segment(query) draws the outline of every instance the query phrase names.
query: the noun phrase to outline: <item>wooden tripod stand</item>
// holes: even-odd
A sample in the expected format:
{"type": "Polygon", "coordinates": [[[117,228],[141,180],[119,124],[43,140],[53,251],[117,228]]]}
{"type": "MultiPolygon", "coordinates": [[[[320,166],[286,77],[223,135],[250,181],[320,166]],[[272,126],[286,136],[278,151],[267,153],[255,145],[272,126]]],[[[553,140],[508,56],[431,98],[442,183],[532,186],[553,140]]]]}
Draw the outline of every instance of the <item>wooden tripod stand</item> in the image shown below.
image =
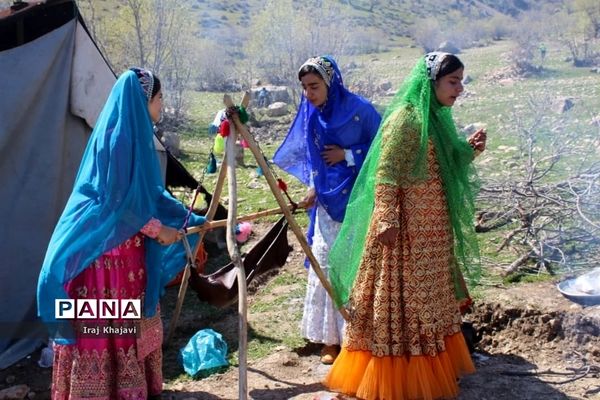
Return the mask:
{"type": "MultiPolygon", "coordinates": [[[[257,143],[246,127],[240,120],[237,112],[231,112],[229,117],[230,121],[230,133],[227,138],[225,156],[220,168],[218,177],[211,202],[206,217],[207,221],[213,220],[221,194],[226,175],[228,179],[229,202],[226,234],[228,253],[237,270],[239,327],[239,399],[247,399],[247,377],[246,372],[247,350],[247,307],[246,278],[241,256],[235,237],[237,206],[235,143],[238,135],[246,141],[256,161],[262,170],[269,187],[286,219],[307,257],[314,271],[329,295],[332,299],[336,298],[332,288],[327,278],[324,274],[291,210],[282,193],[274,176],[257,143]]],[[[181,283],[175,310],[170,322],[168,333],[165,343],[169,343],[176,327],[187,288],[190,271],[186,265],[181,283]]],[[[200,232],[199,245],[202,241],[207,228],[199,227],[187,229],[187,233],[200,232]]],[[[349,314],[343,306],[338,309],[345,320],[349,321],[349,314]]],[[[232,111],[233,104],[230,97],[225,96],[225,105],[232,111]]],[[[249,101],[248,93],[242,101],[243,105],[249,101]]]]}

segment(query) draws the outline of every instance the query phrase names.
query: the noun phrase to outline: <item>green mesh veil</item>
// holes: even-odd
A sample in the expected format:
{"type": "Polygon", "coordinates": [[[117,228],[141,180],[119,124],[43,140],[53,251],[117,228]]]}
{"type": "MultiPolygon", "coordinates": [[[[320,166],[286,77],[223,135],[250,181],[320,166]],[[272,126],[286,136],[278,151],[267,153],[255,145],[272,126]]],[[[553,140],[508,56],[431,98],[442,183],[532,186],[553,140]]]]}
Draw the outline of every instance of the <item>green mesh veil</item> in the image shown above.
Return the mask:
{"type": "Polygon", "coordinates": [[[478,189],[478,183],[472,163],[474,152],[464,138],[459,137],[452,117],[451,108],[442,106],[435,96],[432,82],[429,77],[425,58],[421,58],[401,86],[385,113],[382,122],[353,188],[341,230],[329,254],[330,276],[338,307],[347,303],[361,259],[375,203],[375,189],[377,184],[404,185],[427,179],[427,154],[428,142],[430,138],[434,146],[447,201],[449,215],[455,242],[454,251],[455,258],[460,268],[452,268],[457,299],[464,299],[467,295],[462,284],[462,272],[467,276],[471,284],[476,283],[480,275],[479,250],[474,229],[474,199],[478,189]],[[400,123],[417,126],[418,151],[395,165],[386,165],[390,162],[380,156],[390,152],[388,147],[402,142],[403,129],[394,129],[394,140],[382,140],[388,130],[400,123]],[[384,168],[391,169],[393,173],[381,173],[384,168]]]}

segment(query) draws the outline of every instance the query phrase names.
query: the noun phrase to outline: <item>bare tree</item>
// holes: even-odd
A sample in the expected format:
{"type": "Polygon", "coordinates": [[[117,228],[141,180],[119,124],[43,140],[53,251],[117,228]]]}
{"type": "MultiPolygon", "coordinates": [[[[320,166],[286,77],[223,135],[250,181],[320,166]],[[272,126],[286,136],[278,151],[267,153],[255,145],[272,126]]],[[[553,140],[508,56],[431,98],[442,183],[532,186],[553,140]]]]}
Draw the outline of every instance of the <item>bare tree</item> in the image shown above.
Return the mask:
{"type": "Polygon", "coordinates": [[[574,8],[580,15],[585,29],[588,37],[596,39],[600,39],[600,3],[596,0],[575,0],[574,4],[574,8]]]}
{"type": "Polygon", "coordinates": [[[162,78],[164,90],[167,94],[165,102],[168,109],[172,109],[175,117],[180,117],[185,109],[184,93],[190,86],[197,52],[193,45],[196,40],[193,21],[185,5],[176,0],[122,0],[120,10],[109,17],[102,19],[96,9],[97,4],[90,0],[81,0],[80,6],[95,40],[116,71],[120,71],[133,65],[148,68],[162,78]]]}
{"type": "Polygon", "coordinates": [[[576,1],[571,12],[563,12],[561,16],[563,34],[561,40],[570,52],[573,65],[577,67],[583,67],[596,65],[600,60],[600,39],[598,36],[598,29],[600,29],[600,10],[598,10],[598,15],[595,15],[594,8],[600,8],[595,2],[590,3],[586,1],[576,1]],[[597,18],[599,22],[594,22],[597,18]]]}
{"type": "Polygon", "coordinates": [[[435,50],[442,40],[443,36],[441,26],[436,18],[428,18],[415,25],[412,31],[412,35],[416,43],[422,47],[427,52],[435,50]]]}
{"type": "Polygon", "coordinates": [[[600,146],[598,139],[599,126],[577,125],[565,114],[555,118],[556,110],[551,110],[550,93],[543,93],[539,98],[530,98],[527,108],[520,114],[512,115],[518,130],[518,143],[508,154],[512,154],[512,158],[505,162],[506,168],[492,176],[487,176],[480,195],[482,210],[478,214],[476,230],[480,232],[504,230],[504,237],[497,249],[498,252],[512,251],[513,260],[505,269],[508,274],[526,266],[532,266],[538,270],[552,271],[555,266],[590,266],[600,262],[600,146]]]}
{"type": "Polygon", "coordinates": [[[325,0],[314,4],[306,5],[301,5],[291,0],[269,0],[260,14],[255,17],[247,45],[247,58],[255,65],[256,69],[264,71],[265,76],[270,82],[285,85],[291,88],[294,100],[298,98],[298,86],[297,71],[299,67],[308,57],[321,54],[331,54],[338,57],[344,54],[348,39],[347,33],[342,30],[335,30],[335,34],[331,34],[331,26],[344,26],[343,14],[334,2],[325,0]]]}

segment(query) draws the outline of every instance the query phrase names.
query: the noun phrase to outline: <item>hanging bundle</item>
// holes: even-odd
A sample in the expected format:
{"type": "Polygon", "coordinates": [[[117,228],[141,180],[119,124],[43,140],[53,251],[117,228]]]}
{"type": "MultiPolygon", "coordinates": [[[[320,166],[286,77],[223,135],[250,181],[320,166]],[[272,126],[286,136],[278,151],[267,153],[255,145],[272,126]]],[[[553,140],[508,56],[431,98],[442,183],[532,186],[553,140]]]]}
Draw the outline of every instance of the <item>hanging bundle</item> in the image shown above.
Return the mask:
{"type": "Polygon", "coordinates": [[[222,155],[225,149],[225,141],[224,137],[219,134],[215,136],[215,138],[213,147],[213,151],[217,154],[222,155]]]}
{"type": "Polygon", "coordinates": [[[209,161],[206,168],[206,172],[210,174],[215,173],[216,173],[217,169],[217,164],[216,159],[213,152],[211,150],[211,153],[209,155],[209,161]]]}
{"type": "Polygon", "coordinates": [[[221,122],[219,134],[221,135],[219,136],[225,137],[229,136],[230,132],[230,124],[229,120],[225,119],[225,120],[221,122]]]}

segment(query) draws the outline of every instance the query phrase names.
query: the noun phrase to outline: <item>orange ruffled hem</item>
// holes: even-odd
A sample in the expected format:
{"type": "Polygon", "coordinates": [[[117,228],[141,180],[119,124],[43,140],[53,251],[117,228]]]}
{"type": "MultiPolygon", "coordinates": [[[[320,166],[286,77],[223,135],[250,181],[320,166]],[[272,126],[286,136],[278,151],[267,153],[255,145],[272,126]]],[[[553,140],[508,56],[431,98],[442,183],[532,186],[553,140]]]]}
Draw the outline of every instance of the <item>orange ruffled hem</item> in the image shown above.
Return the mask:
{"type": "Polygon", "coordinates": [[[457,381],[458,377],[475,371],[463,334],[459,333],[445,338],[446,352],[439,353],[436,357],[424,356],[395,356],[375,357],[368,351],[350,351],[343,347],[325,380],[324,384],[332,390],[367,400],[421,400],[448,399],[456,397],[459,391],[457,381]]]}

